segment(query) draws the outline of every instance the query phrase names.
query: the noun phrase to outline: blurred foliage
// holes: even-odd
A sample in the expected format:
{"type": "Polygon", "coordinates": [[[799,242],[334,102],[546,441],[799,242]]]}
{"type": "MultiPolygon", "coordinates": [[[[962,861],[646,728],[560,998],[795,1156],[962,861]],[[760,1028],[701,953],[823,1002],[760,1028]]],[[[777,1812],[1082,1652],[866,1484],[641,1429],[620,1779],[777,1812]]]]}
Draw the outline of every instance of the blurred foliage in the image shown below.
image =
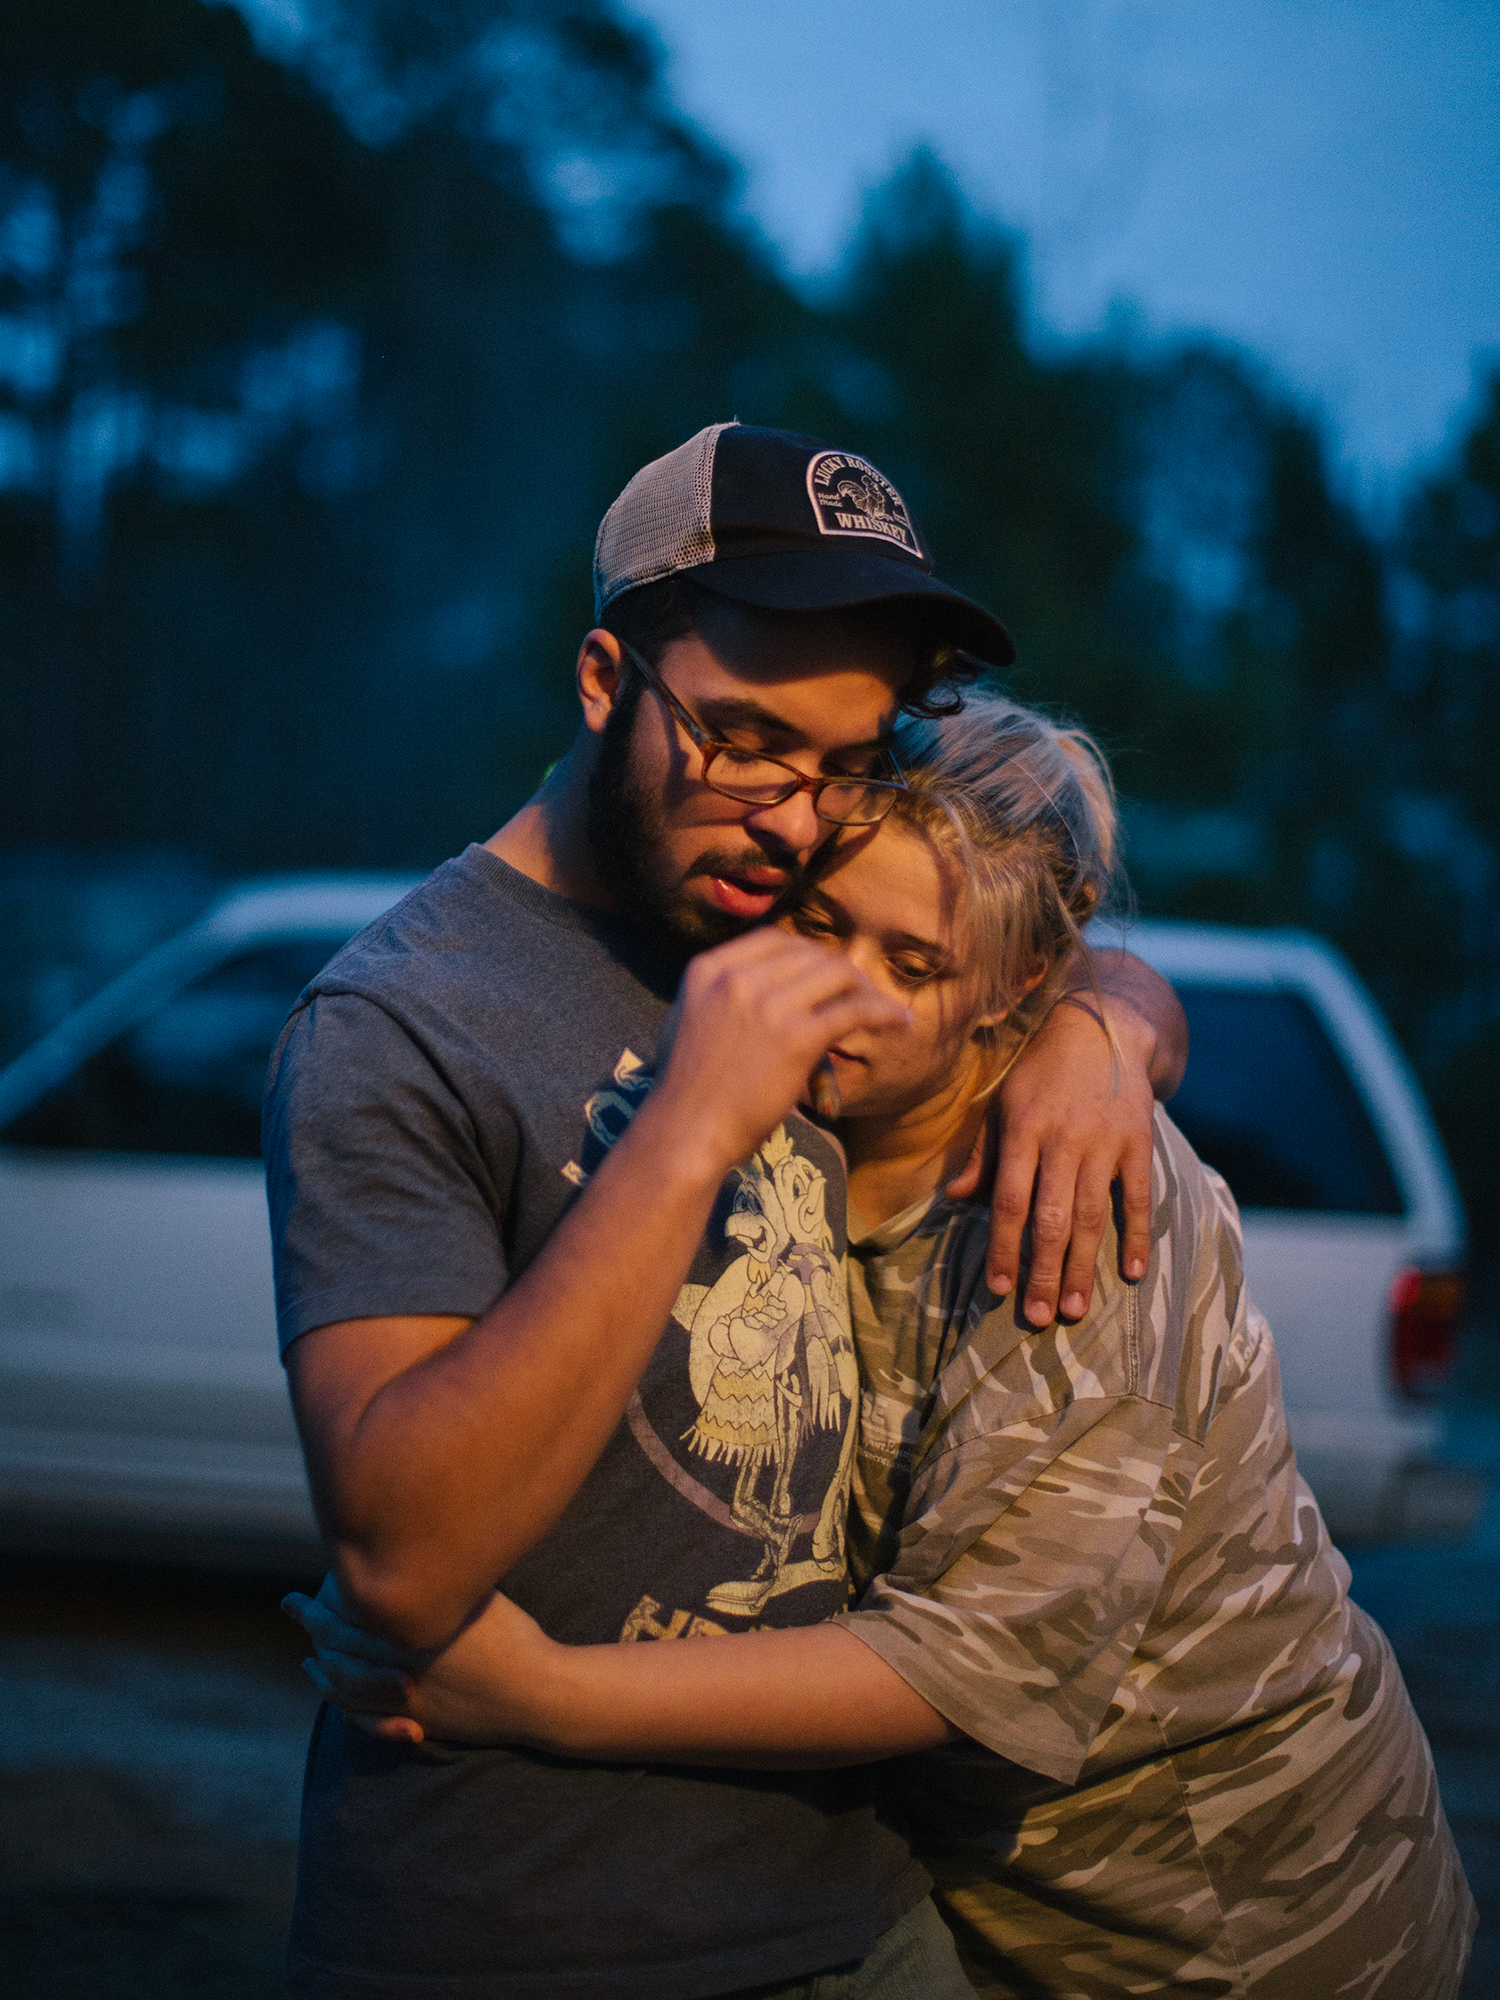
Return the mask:
{"type": "Polygon", "coordinates": [[[653,41],[598,0],[310,0],[308,36],[271,53],[232,7],[185,0],[0,0],[0,706],[0,842],[37,852],[173,851],[221,874],[282,865],[421,866],[493,830],[572,731],[571,657],[590,616],[589,548],[601,510],[636,466],[724,416],[797,426],[868,452],[903,487],[950,578],[1000,610],[1020,641],[1019,690],[1082,719],[1114,754],[1141,906],[1157,914],[1309,926],[1336,938],[1375,985],[1436,1095],[1482,1231],[1495,1232],[1480,1193],[1500,1071],[1500,912],[1494,760],[1500,736],[1500,375],[1449,463],[1412,493],[1397,536],[1381,545],[1332,484],[1317,423],[1247,357],[1209,345],[1141,352],[1123,337],[1054,353],[1029,334],[1022,245],[968,211],[938,160],[919,152],[872,198],[840,281],[816,300],[795,292],[735,209],[736,169],[673,111],[653,41]]]}
{"type": "Polygon", "coordinates": [[[1392,565],[1392,608],[1397,629],[1386,783],[1373,801],[1404,864],[1402,902],[1358,944],[1381,984],[1401,990],[1398,1019],[1431,1089],[1466,1192],[1477,1239],[1500,1263],[1500,1226],[1490,1194],[1500,1108],[1500,788],[1495,775],[1500,753],[1500,373],[1490,372],[1477,414],[1447,465],[1412,495],[1392,565]]]}

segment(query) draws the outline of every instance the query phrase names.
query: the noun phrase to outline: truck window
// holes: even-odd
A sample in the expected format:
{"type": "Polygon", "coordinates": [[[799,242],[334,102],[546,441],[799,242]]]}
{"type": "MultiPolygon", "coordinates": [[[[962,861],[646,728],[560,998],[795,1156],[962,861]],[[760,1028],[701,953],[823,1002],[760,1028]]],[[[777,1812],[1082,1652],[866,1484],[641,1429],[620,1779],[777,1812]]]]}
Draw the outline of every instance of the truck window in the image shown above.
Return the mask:
{"type": "Polygon", "coordinates": [[[39,1149],[185,1155],[247,1159],[260,1157],[260,1101],[269,1054],[299,993],[346,939],[340,935],[294,939],[261,945],[227,959],[168,999],[144,1020],[101,1049],[64,1082],[15,1117],[0,1136],[11,1144],[39,1149]]]}
{"type": "Polygon", "coordinates": [[[1183,1084],[1167,1110],[1204,1160],[1222,1173],[1242,1207],[1350,1214],[1399,1215],[1404,1207],[1385,1151],[1350,1075],[1313,1008],[1300,996],[1289,992],[1178,985],[1191,1032],[1191,1053],[1183,1084]]]}

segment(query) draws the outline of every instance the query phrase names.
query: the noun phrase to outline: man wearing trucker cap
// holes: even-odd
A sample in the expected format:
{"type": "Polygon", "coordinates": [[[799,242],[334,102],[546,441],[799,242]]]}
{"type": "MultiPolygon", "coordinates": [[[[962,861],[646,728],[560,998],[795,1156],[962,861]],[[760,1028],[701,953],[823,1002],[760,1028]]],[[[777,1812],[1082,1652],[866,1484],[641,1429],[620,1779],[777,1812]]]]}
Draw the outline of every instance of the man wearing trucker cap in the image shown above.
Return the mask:
{"type": "MultiPolygon", "coordinates": [[[[497,1581],[557,1639],[585,1643],[820,1622],[844,1605],[843,1503],[858,1393],[841,1273],[845,1243],[842,1156],[820,1125],[791,1109],[827,1048],[853,1027],[896,1027],[903,1012],[835,954],[762,924],[823,843],[879,820],[902,780],[886,744],[899,709],[953,701],[955,684],[1014,658],[1010,637],[989,613],[940,582],[902,496],[869,462],[805,436],[735,424],[712,426],[636,475],[606,515],[595,552],[597,621],[577,656],[582,728],[534,798],[489,841],[451,860],[336,957],[298,1004],[271,1064],[266,1131],[281,1336],[315,1496],[347,1613],[415,1654],[442,1647],[497,1581]],[[802,1399],[795,1425],[735,1411],[691,1335],[706,1308],[789,1356],[802,1399]],[[658,1074],[656,1040],[680,984],[682,1011],[658,1074]]],[[[746,1993],[935,2000],[968,1992],[917,1867],[858,1770],[741,1772],[570,1764],[517,1748],[394,1743],[324,1708],[309,1753],[291,1964],[293,1992],[316,1996],[691,2000],[746,1993]]],[[[1124,1077],[1096,1020],[1064,1007],[1002,1093],[992,1277],[1006,1291],[1022,1276],[1021,1228],[1037,1184],[1025,1310],[1036,1323],[1084,1311],[1113,1178],[1124,1190],[1126,1275],[1145,1269],[1151,1089],[1174,1084],[1184,1046],[1176,1001],[1144,968],[1121,958],[1105,968],[1124,1077]]]]}

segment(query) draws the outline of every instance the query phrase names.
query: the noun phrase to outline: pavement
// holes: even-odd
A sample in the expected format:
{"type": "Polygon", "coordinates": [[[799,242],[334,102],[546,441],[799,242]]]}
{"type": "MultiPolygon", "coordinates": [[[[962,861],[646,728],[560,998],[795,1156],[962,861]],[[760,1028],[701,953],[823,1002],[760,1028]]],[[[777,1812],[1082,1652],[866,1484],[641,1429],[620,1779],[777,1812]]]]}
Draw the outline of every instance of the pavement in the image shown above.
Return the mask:
{"type": "MultiPolygon", "coordinates": [[[[277,1611],[281,1580],[75,1562],[61,1565],[14,1557],[0,1562],[0,2000],[277,2000],[291,1891],[302,1762],[316,1697],[300,1672],[301,1636],[277,1611]]],[[[1389,1632],[1433,1746],[1446,1806],[1483,1917],[1465,2000],[1500,2000],[1500,1397],[1461,1400],[1450,1414],[1446,1456],[1492,1475],[1490,1498],[1474,1531],[1462,1542],[1351,1551],[1356,1596],[1389,1632]]]]}
{"type": "Polygon", "coordinates": [[[1485,1399],[1449,1411],[1443,1456],[1489,1476],[1488,1501],[1473,1531],[1461,1542],[1391,1546],[1349,1551],[1355,1599],[1386,1629],[1432,1746],[1442,1798],[1481,1915],[1464,2000],[1500,2000],[1500,1403],[1485,1399]]]}
{"type": "Polygon", "coordinates": [[[278,1581],[127,1567],[11,1560],[0,1572],[0,1995],[6,2000],[277,2000],[291,1901],[301,1774],[316,1695],[300,1672],[301,1636],[278,1612],[278,1581]]]}

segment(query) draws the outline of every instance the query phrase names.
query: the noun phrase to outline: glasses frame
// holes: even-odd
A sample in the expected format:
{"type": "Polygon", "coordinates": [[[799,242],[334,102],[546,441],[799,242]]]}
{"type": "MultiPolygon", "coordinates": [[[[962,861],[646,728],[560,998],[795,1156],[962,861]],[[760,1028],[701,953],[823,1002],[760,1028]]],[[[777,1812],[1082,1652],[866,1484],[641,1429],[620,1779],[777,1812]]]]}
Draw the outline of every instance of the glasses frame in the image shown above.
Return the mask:
{"type": "Polygon", "coordinates": [[[882,744],[878,752],[889,768],[890,776],[860,778],[853,774],[806,775],[769,753],[753,753],[761,760],[787,773],[786,788],[774,799],[756,801],[744,798],[712,779],[712,766],[721,753],[747,754],[742,749],[710,734],[660,677],[659,673],[631,643],[615,635],[624,655],[699,750],[703,766],[699,780],[707,787],[739,804],[765,810],[785,803],[801,791],[809,791],[814,812],[829,825],[864,826],[880,824],[894,806],[897,795],[910,789],[891,748],[882,744]],[[830,785],[846,785],[856,782],[888,796],[873,819],[839,820],[823,812],[820,803],[823,791],[830,785]]]}

